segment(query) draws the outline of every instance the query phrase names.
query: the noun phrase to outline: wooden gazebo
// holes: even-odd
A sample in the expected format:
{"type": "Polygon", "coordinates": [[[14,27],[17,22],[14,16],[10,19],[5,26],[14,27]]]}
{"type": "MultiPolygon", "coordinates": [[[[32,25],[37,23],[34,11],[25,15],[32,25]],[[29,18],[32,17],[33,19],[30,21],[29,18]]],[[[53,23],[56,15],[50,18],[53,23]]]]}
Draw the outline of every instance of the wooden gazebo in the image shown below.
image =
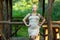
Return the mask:
{"type": "MultiPolygon", "coordinates": [[[[18,31],[18,29],[20,29],[22,27],[18,28],[14,33],[12,33],[12,29],[11,26],[12,24],[20,24],[20,25],[24,25],[24,23],[23,22],[12,22],[12,0],[0,0],[0,40],[7,40],[10,39],[12,37],[12,35],[14,35],[18,31]]],[[[44,36],[43,36],[44,40],[59,40],[60,37],[57,39],[57,36],[56,35],[60,35],[59,30],[60,30],[60,26],[58,24],[60,24],[60,21],[51,21],[51,10],[52,10],[52,4],[53,4],[54,0],[48,0],[48,8],[46,10],[47,17],[46,18],[47,18],[47,21],[43,24],[44,33],[43,32],[44,36]],[[54,34],[53,36],[52,34],[54,34]],[[48,36],[47,38],[46,36],[48,36]],[[48,39],[45,39],[48,38],[48,39]],[[52,31],[54,31],[52,32],[52,31]],[[53,33],[54,32],[54,33],[53,33]],[[58,34],[57,34],[58,33],[58,34]]],[[[43,14],[42,15],[44,16],[44,13],[45,13],[45,0],[42,0],[41,2],[42,2],[42,9],[43,9],[43,14]]],[[[40,0],[39,0],[40,3],[40,0]]]]}

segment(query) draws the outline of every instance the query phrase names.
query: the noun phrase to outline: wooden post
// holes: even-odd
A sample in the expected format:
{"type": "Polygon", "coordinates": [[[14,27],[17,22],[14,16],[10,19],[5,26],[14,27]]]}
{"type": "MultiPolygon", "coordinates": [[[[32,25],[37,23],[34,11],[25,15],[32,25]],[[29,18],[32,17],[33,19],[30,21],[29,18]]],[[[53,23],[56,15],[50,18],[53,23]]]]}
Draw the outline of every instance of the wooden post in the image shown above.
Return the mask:
{"type": "Polygon", "coordinates": [[[48,40],[53,40],[52,31],[52,26],[51,17],[52,5],[52,0],[48,0],[48,6],[49,6],[47,10],[47,19],[48,31],[48,40]]]}
{"type": "MultiPolygon", "coordinates": [[[[38,5],[39,5],[39,9],[43,10],[42,11],[42,16],[44,16],[45,10],[45,0],[39,0],[38,5]]],[[[40,10],[40,12],[41,12],[41,11],[40,10]]]]}
{"type": "Polygon", "coordinates": [[[44,18],[45,8],[45,0],[43,0],[42,11],[42,15],[44,18]]]}
{"type": "MultiPolygon", "coordinates": [[[[4,21],[8,21],[8,0],[4,0],[3,3],[3,13],[4,21]]],[[[3,25],[4,27],[3,31],[6,38],[8,39],[9,37],[8,25],[9,24],[5,24],[3,25]]]]}
{"type": "MultiPolygon", "coordinates": [[[[3,15],[2,10],[3,0],[0,0],[0,21],[4,20],[3,19],[3,15]]],[[[0,24],[0,38],[2,36],[1,33],[3,29],[3,24],[0,24]]]]}
{"type": "MultiPolygon", "coordinates": [[[[10,35],[9,28],[10,28],[8,23],[7,25],[6,23],[6,34],[7,40],[9,39],[10,35]]],[[[8,11],[8,0],[4,0],[6,1],[6,20],[7,22],[9,17],[8,14],[9,14],[8,11]]]]}
{"type": "MultiPolygon", "coordinates": [[[[11,23],[12,20],[12,0],[10,0],[8,1],[9,5],[9,19],[11,23]]],[[[9,31],[10,37],[12,33],[12,25],[10,23],[9,31]]]]}

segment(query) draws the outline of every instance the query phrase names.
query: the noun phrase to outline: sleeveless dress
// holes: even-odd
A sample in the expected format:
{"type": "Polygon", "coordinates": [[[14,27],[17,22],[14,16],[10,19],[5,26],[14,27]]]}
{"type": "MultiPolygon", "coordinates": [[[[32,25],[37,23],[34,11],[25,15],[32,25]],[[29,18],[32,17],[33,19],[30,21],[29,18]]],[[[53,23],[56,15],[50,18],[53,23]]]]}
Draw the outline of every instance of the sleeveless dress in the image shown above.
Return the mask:
{"type": "Polygon", "coordinates": [[[39,34],[40,25],[39,27],[38,23],[39,24],[40,17],[36,15],[36,16],[31,15],[30,17],[29,15],[29,23],[30,27],[28,28],[28,32],[29,36],[34,36],[39,34]]]}

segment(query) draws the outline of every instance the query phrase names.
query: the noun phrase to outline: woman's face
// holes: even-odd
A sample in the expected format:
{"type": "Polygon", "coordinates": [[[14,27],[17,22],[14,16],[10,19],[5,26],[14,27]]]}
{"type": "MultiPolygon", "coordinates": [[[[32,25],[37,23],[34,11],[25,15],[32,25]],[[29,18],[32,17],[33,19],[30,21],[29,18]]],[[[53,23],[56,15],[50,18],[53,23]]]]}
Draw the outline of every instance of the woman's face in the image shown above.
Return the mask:
{"type": "Polygon", "coordinates": [[[33,5],[32,10],[34,12],[35,12],[37,8],[36,9],[36,5],[33,5]]]}

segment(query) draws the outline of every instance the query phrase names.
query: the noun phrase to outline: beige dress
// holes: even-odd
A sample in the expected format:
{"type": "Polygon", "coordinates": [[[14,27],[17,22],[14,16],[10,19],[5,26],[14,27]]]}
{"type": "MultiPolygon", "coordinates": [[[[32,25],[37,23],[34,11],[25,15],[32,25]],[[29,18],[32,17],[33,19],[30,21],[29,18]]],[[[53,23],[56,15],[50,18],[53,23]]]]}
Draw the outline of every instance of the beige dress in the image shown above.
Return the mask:
{"type": "MultiPolygon", "coordinates": [[[[38,23],[39,25],[39,20],[40,20],[39,16],[30,16],[29,19],[29,23],[30,27],[28,28],[28,32],[29,36],[34,36],[39,34],[40,25],[39,27],[38,23]]],[[[38,40],[39,40],[39,39],[38,38],[38,40]]]]}

